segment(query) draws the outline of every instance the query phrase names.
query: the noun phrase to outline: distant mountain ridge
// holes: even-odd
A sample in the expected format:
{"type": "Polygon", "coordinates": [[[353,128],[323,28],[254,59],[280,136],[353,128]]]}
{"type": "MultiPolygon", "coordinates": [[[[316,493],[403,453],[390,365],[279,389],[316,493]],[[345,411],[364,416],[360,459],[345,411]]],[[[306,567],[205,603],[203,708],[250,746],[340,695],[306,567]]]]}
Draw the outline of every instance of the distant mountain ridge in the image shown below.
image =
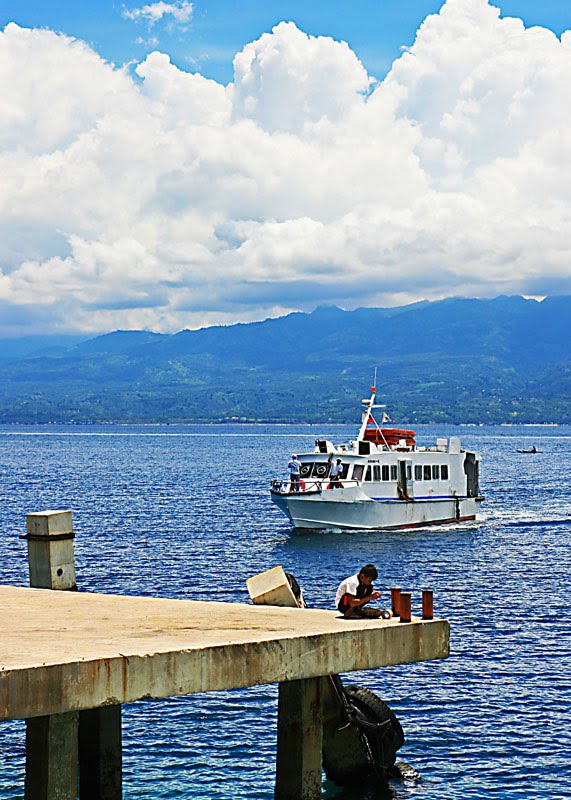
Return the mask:
{"type": "Polygon", "coordinates": [[[378,388],[393,417],[402,422],[571,422],[571,296],[549,297],[541,302],[505,296],[490,300],[452,299],[387,309],[362,308],[346,312],[332,305],[260,322],[179,332],[171,335],[139,331],[118,331],[89,339],[66,342],[43,337],[40,348],[18,346],[17,341],[0,340],[0,422],[94,421],[125,422],[174,422],[242,420],[297,422],[355,421],[356,402],[370,385],[374,367],[378,367],[378,388]]]}

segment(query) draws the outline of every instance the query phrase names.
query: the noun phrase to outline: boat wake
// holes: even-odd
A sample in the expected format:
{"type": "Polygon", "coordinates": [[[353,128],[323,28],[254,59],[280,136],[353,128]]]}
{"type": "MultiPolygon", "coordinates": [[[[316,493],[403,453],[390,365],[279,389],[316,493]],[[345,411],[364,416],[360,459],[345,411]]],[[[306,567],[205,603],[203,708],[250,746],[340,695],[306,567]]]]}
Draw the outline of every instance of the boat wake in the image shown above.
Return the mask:
{"type": "Polygon", "coordinates": [[[494,526],[499,525],[513,528],[536,527],[566,526],[571,525],[571,518],[568,507],[561,509],[560,515],[552,509],[545,509],[543,513],[541,509],[515,512],[505,511],[498,511],[485,515],[483,521],[488,524],[494,526]]]}
{"type": "Polygon", "coordinates": [[[547,527],[555,525],[571,525],[571,518],[567,517],[568,518],[535,519],[510,521],[503,523],[508,527],[547,527]]]}
{"type": "Polygon", "coordinates": [[[309,535],[316,536],[323,534],[355,535],[368,534],[389,534],[414,536],[424,532],[452,532],[471,531],[479,528],[483,520],[478,519],[463,522],[440,524],[429,524],[422,526],[407,527],[407,526],[386,529],[380,528],[353,528],[333,527],[335,526],[321,528],[299,527],[295,529],[296,536],[305,536],[309,535]]]}

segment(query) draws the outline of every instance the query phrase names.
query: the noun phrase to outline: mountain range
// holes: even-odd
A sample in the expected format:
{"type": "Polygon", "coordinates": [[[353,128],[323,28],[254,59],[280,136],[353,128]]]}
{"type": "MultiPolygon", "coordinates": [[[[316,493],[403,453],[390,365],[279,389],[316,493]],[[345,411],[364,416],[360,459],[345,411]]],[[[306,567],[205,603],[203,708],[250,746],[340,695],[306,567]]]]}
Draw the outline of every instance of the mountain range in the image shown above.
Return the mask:
{"type": "Polygon", "coordinates": [[[305,422],[355,422],[360,398],[366,396],[377,367],[377,390],[391,417],[402,424],[435,422],[494,423],[571,422],[571,296],[548,297],[541,301],[506,295],[491,300],[449,299],[393,308],[362,308],[347,312],[332,305],[261,322],[187,330],[171,335],[140,331],[117,331],[93,338],[53,336],[0,340],[0,423],[89,422],[131,422],[152,423],[252,421],[305,422]]]}

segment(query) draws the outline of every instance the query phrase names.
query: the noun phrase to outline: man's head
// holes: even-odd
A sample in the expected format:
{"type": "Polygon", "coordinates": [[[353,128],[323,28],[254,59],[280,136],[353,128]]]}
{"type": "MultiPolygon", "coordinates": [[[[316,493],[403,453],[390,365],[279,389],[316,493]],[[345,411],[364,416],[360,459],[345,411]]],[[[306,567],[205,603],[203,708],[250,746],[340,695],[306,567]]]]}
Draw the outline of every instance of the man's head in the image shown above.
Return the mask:
{"type": "Polygon", "coordinates": [[[372,564],[365,564],[361,569],[358,574],[359,582],[364,584],[369,585],[378,578],[378,572],[376,567],[372,564]]]}
{"type": "Polygon", "coordinates": [[[340,458],[337,459],[337,464],[341,464],[342,463],[340,458]]]}
{"type": "Polygon", "coordinates": [[[292,454],[292,459],[297,459],[297,455],[296,454],[292,454]]]}

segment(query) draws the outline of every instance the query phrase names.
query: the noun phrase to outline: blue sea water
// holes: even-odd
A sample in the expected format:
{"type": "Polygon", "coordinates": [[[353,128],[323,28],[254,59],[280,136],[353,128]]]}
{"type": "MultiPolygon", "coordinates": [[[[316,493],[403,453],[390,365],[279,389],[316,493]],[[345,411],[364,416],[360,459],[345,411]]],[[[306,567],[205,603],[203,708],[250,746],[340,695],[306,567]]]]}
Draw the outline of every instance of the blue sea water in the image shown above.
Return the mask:
{"type": "MultiPolygon", "coordinates": [[[[436,614],[451,621],[451,654],[448,660],[395,667],[345,676],[378,692],[399,716],[407,739],[398,756],[419,770],[423,780],[414,786],[392,785],[388,796],[401,800],[571,798],[571,631],[571,427],[418,427],[417,441],[430,444],[438,436],[460,435],[464,447],[476,449],[482,456],[481,487],[486,497],[480,522],[452,528],[365,533],[322,532],[295,534],[268,498],[269,479],[283,475],[291,453],[308,450],[318,435],[340,442],[355,436],[353,426],[53,426],[0,426],[0,583],[27,585],[25,543],[19,540],[27,512],[60,508],[73,509],[78,584],[85,591],[247,602],[245,578],[279,564],[298,578],[311,607],[331,607],[337,583],[368,560],[378,565],[385,604],[392,584],[413,592],[413,612],[419,610],[421,588],[433,587],[436,614]],[[517,454],[516,449],[534,444],[541,451],[534,455],[517,454]]],[[[123,708],[124,796],[127,800],[232,800],[269,800],[273,797],[277,687],[261,686],[250,689],[134,703],[123,708]]],[[[24,723],[0,723],[0,798],[23,798],[24,723]]],[[[368,800],[381,795],[340,789],[325,780],[323,797],[329,800],[368,800]]]]}

